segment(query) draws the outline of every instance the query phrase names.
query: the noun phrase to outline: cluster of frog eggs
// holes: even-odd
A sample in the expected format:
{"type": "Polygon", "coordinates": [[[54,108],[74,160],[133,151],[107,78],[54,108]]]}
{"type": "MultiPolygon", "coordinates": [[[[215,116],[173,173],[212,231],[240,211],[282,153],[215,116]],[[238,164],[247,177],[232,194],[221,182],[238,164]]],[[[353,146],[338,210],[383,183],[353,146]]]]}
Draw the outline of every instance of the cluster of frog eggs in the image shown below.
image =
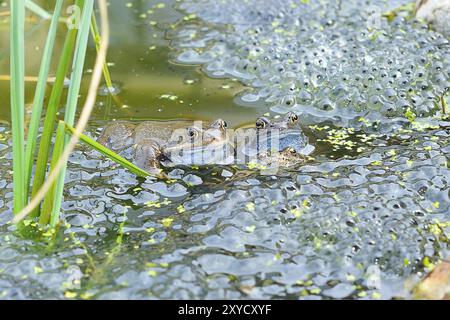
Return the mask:
{"type": "MultiPolygon", "coordinates": [[[[59,250],[58,257],[30,249],[30,243],[15,236],[10,225],[12,201],[11,172],[4,172],[0,179],[0,257],[0,291],[6,298],[63,298],[67,279],[90,278],[86,247],[92,254],[100,269],[105,258],[103,249],[111,250],[107,240],[116,237],[116,226],[127,216],[124,228],[125,235],[120,257],[110,268],[118,284],[127,281],[128,285],[114,287],[101,283],[91,292],[102,297],[169,298],[281,298],[292,297],[323,298],[407,297],[404,281],[428,265],[447,255],[450,234],[449,199],[450,172],[447,164],[450,153],[448,129],[439,128],[429,133],[412,133],[402,144],[375,148],[369,155],[333,161],[319,161],[305,165],[287,177],[252,177],[208,184],[215,179],[195,169],[179,168],[170,173],[171,177],[195,184],[197,188],[181,189],[181,184],[147,181],[139,186],[136,177],[128,171],[115,168],[99,154],[79,151],[72,155],[67,178],[66,197],[63,208],[66,221],[72,225],[65,231],[68,246],[59,250]],[[367,277],[378,271],[381,277],[380,289],[371,287],[367,277]],[[148,261],[156,261],[147,268],[148,261]],[[207,185],[202,187],[202,178],[207,185]]],[[[10,136],[3,134],[0,126],[0,157],[3,167],[9,167],[11,159],[10,136]]],[[[239,173],[228,167],[230,178],[239,173]]]]}
{"type": "MultiPolygon", "coordinates": [[[[101,158],[94,160],[82,153],[75,154],[69,171],[68,199],[64,208],[66,218],[74,235],[85,239],[83,243],[99,262],[103,259],[99,244],[116,232],[114,228],[123,216],[123,204],[140,209],[146,203],[146,211],[129,211],[124,229],[126,235],[121,254],[128,256],[110,267],[117,283],[129,283],[112,289],[99,284],[92,292],[102,297],[167,298],[299,298],[376,298],[407,297],[404,281],[428,264],[436,262],[447,248],[450,234],[448,188],[450,177],[446,164],[449,153],[447,130],[437,129],[431,136],[422,133],[413,137],[403,145],[376,148],[371,155],[351,160],[326,161],[303,166],[298,173],[291,177],[237,180],[228,188],[222,184],[209,186],[205,192],[193,192],[184,202],[175,194],[168,200],[158,196],[157,184],[145,183],[139,189],[131,174],[113,169],[101,158]],[[379,274],[381,282],[374,288],[369,279],[372,274],[379,274]],[[90,228],[82,227],[87,222],[90,228]]],[[[24,254],[21,239],[6,241],[0,236],[0,268],[6,270],[0,277],[0,287],[15,288],[7,294],[17,294],[21,297],[51,296],[60,297],[59,289],[47,290],[66,280],[67,275],[84,277],[75,261],[84,250],[67,248],[64,254],[71,268],[66,271],[61,262],[53,257],[37,258],[32,251],[24,254]],[[28,272],[30,279],[18,281],[23,272],[28,272]],[[17,259],[5,259],[6,254],[17,256],[17,259]]],[[[185,168],[175,170],[185,178],[192,173],[199,179],[199,172],[185,168]]],[[[5,231],[7,219],[0,220],[0,231],[5,231]]],[[[0,191],[2,195],[11,189],[5,188],[0,191]]]]}
{"type": "MultiPolygon", "coordinates": [[[[297,1],[224,0],[219,2],[208,0],[189,0],[182,3],[181,9],[195,15],[206,23],[184,23],[172,36],[172,44],[178,51],[176,60],[183,63],[202,64],[205,72],[212,77],[228,77],[240,80],[253,89],[237,98],[238,103],[248,106],[266,106],[278,114],[292,111],[302,114],[305,121],[317,122],[329,119],[340,125],[348,125],[349,120],[364,118],[374,121],[402,117],[411,112],[420,117],[433,116],[439,108],[438,100],[450,87],[450,53],[448,41],[440,34],[430,31],[427,26],[417,21],[398,16],[391,23],[380,16],[386,9],[377,1],[312,1],[304,3],[297,1]]],[[[396,1],[392,6],[406,1],[396,1]]]]}

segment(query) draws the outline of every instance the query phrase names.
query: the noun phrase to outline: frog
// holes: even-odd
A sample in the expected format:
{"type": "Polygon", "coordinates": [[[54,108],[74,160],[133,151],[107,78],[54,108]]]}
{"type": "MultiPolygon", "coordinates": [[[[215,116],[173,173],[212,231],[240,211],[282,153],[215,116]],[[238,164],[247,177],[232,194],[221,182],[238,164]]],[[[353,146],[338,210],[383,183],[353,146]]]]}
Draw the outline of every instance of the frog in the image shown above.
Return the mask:
{"type": "Polygon", "coordinates": [[[310,154],[314,151],[314,147],[308,143],[308,139],[304,134],[299,122],[299,116],[292,111],[279,120],[271,120],[265,117],[258,118],[255,124],[254,133],[249,142],[242,145],[237,148],[237,155],[241,160],[250,158],[251,160],[263,165],[281,166],[286,167],[297,165],[305,162],[310,154]]]}
{"type": "Polygon", "coordinates": [[[186,154],[190,152],[194,157],[194,164],[198,164],[198,156],[209,150],[215,150],[226,137],[227,123],[221,119],[217,119],[211,123],[203,130],[201,124],[187,120],[157,121],[146,121],[139,123],[128,121],[115,121],[106,126],[101,133],[97,141],[112,150],[118,153],[141,168],[150,171],[160,170],[162,166],[169,167],[180,164],[188,164],[186,154]],[[184,156],[180,158],[175,157],[176,153],[184,151],[184,156]],[[167,156],[167,154],[173,158],[167,156]]]}
{"type": "Polygon", "coordinates": [[[273,120],[263,117],[258,118],[253,129],[249,142],[240,149],[239,138],[236,134],[229,134],[227,124],[223,119],[218,119],[203,127],[202,123],[184,120],[178,121],[146,121],[138,124],[133,122],[121,121],[113,122],[104,129],[99,138],[99,142],[122,155],[144,170],[159,170],[163,167],[171,167],[179,165],[189,165],[193,166],[213,164],[220,165],[228,165],[238,162],[239,156],[246,158],[257,159],[259,163],[287,166],[304,162],[306,157],[315,149],[310,145],[299,124],[299,117],[294,113],[290,113],[280,120],[273,120]]]}
{"type": "Polygon", "coordinates": [[[166,160],[162,151],[165,144],[169,142],[172,132],[186,127],[192,125],[193,121],[185,120],[159,121],[145,121],[140,123],[118,120],[120,121],[114,121],[107,125],[102,131],[97,141],[101,144],[117,153],[135,164],[142,169],[152,172],[158,172],[161,168],[160,163],[166,160]]]}

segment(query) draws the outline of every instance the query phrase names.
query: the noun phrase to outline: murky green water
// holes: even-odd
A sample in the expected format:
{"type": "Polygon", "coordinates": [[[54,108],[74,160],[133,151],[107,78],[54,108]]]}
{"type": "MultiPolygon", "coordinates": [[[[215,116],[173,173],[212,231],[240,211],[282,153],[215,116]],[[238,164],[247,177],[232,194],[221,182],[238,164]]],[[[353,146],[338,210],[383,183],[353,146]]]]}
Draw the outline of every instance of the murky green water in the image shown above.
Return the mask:
{"type": "MultiPolygon", "coordinates": [[[[165,39],[165,32],[183,16],[179,13],[173,10],[168,2],[166,8],[156,9],[157,1],[132,1],[133,7],[128,7],[126,2],[111,5],[111,17],[112,37],[108,60],[111,65],[110,69],[112,77],[121,90],[120,99],[126,107],[122,108],[108,98],[100,98],[92,120],[98,120],[123,118],[144,119],[155,118],[159,119],[176,118],[199,119],[228,118],[231,125],[239,125],[253,120],[258,113],[255,109],[244,110],[232,102],[234,95],[244,88],[239,82],[230,80],[214,80],[207,77],[195,66],[183,66],[170,61],[169,56],[168,40],[165,39]],[[155,13],[147,13],[151,9],[155,13]],[[172,99],[164,98],[171,95],[172,99]]],[[[39,70],[40,56],[48,27],[48,23],[36,20],[34,16],[29,17],[27,45],[31,59],[27,59],[27,76],[32,77],[37,75],[39,70]]],[[[8,75],[9,66],[8,55],[8,19],[1,19],[1,48],[0,75],[8,75]]],[[[2,100],[0,115],[1,119],[9,119],[9,82],[0,80],[0,89],[2,100]]],[[[27,87],[27,103],[32,103],[35,82],[29,81],[27,87]]],[[[91,45],[89,50],[90,54],[86,66],[87,72],[93,66],[95,50],[91,45]]],[[[57,53],[61,49],[64,35],[60,35],[57,45],[57,53]]],[[[88,75],[83,88],[85,92],[89,83],[88,75]]],[[[47,7],[51,8],[54,2],[50,1],[47,7]]]]}
{"type": "MultiPolygon", "coordinates": [[[[10,224],[12,201],[8,82],[0,79],[0,119],[7,124],[0,125],[0,297],[12,299],[36,298],[112,298],[148,299],[169,298],[274,298],[305,299],[336,298],[373,299],[408,298],[411,284],[423,275],[429,265],[448,255],[450,220],[449,123],[440,119],[438,110],[422,112],[448,85],[449,43],[416,22],[401,20],[381,24],[387,38],[369,42],[364,34],[353,39],[352,30],[359,30],[363,18],[351,13],[365,1],[347,1],[342,11],[331,10],[328,1],[316,1],[299,8],[289,1],[215,1],[211,0],[161,1],[111,1],[112,42],[109,54],[112,77],[122,91],[118,96],[126,107],[119,106],[110,98],[100,96],[88,133],[93,135],[111,119],[225,119],[233,126],[245,125],[268,111],[273,116],[289,107],[302,114],[306,132],[317,147],[314,161],[274,176],[262,176],[256,171],[243,171],[233,167],[178,168],[170,172],[171,177],[184,181],[169,184],[148,180],[142,181],[82,146],[71,157],[63,206],[64,222],[54,242],[20,239],[10,224]],[[399,70],[393,70],[386,44],[403,52],[404,58],[396,61],[399,70]],[[412,126],[403,119],[405,101],[417,117],[412,126]],[[333,56],[343,60],[329,62],[325,71],[318,60],[333,56]],[[364,125],[377,117],[384,117],[381,125],[364,125]],[[410,82],[385,80],[384,71],[394,79],[406,78],[410,82]],[[377,100],[385,106],[395,106],[391,113],[378,106],[377,100]],[[375,58],[367,62],[365,50],[371,50],[375,58]],[[427,79],[413,81],[421,71],[427,79]],[[333,70],[334,62],[342,66],[342,70],[333,70]],[[350,96],[351,104],[341,104],[350,96]],[[324,49],[315,55],[314,47],[324,49]]],[[[30,16],[28,42],[30,57],[27,75],[36,76],[40,49],[48,24],[30,16]]],[[[8,75],[8,18],[0,17],[0,75],[8,75]]],[[[85,90],[94,53],[92,46],[86,68],[85,90]]],[[[27,87],[27,104],[32,102],[33,86],[31,81],[27,87]]],[[[385,10],[388,6],[385,1],[368,1],[385,10]]]]}

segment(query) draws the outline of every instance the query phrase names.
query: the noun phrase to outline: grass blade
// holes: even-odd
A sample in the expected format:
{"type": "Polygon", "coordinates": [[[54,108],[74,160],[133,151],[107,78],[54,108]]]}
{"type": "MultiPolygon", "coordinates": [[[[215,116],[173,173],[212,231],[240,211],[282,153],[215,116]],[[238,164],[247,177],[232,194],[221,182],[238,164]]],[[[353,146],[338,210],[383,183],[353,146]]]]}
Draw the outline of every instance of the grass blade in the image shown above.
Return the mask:
{"type": "Polygon", "coordinates": [[[57,0],[52,20],[50,26],[42,58],[40,70],[35,92],[32,115],[30,122],[27,139],[25,158],[26,165],[25,170],[25,186],[28,188],[30,184],[32,169],[34,162],[36,143],[42,112],[46,87],[47,85],[48,77],[55,40],[58,23],[62,8],[63,0],[57,0]]]}
{"type": "MultiPolygon", "coordinates": [[[[110,99],[111,97],[119,107],[123,106],[123,103],[118,96],[114,92],[115,88],[112,82],[111,75],[108,67],[107,60],[103,65],[103,76],[106,83],[107,89],[109,93],[107,105],[105,110],[106,116],[109,115],[111,106],[110,99]]],[[[91,23],[91,32],[96,48],[97,54],[100,49],[101,38],[98,26],[95,15],[93,13],[91,23]]]]}
{"type": "Polygon", "coordinates": [[[71,77],[71,83],[69,88],[65,114],[65,122],[71,125],[74,123],[76,110],[78,102],[85,61],[87,47],[89,36],[89,32],[90,20],[93,12],[94,0],[85,0],[85,2],[81,18],[74,56],[71,77]]]}
{"type": "MultiPolygon", "coordinates": [[[[63,151],[65,140],[65,123],[61,120],[58,125],[56,133],[55,144],[53,150],[51,163],[50,170],[52,170],[58,161],[63,151]]],[[[39,223],[44,226],[48,224],[50,221],[54,199],[56,183],[54,183],[51,188],[43,203],[39,223]]]]}
{"type": "Polygon", "coordinates": [[[38,207],[53,184],[57,179],[63,166],[67,163],[71,153],[79,142],[79,137],[84,131],[94,108],[97,96],[99,86],[102,76],[102,66],[105,61],[109,44],[109,37],[110,33],[108,17],[108,7],[107,0],[98,0],[99,9],[101,18],[102,36],[101,47],[97,56],[93,70],[89,89],[74,132],[68,144],[65,148],[60,158],[52,171],[48,175],[47,180],[41,187],[23,210],[16,215],[12,222],[17,224],[31,214],[34,209],[38,207]]]}
{"type": "Polygon", "coordinates": [[[14,213],[16,214],[24,208],[26,200],[26,191],[24,169],[24,91],[24,73],[25,65],[24,52],[25,48],[24,37],[25,5],[24,0],[12,0],[11,5],[10,50],[11,70],[11,110],[12,124],[13,146],[13,173],[14,213]]]}
{"type": "Polygon", "coordinates": [[[444,94],[443,96],[442,94],[440,101],[441,99],[441,105],[443,117],[446,117],[447,116],[448,106],[446,98],[446,94],[444,94]]]}
{"type": "MultiPolygon", "coordinates": [[[[92,15],[91,24],[91,31],[95,44],[97,52],[99,51],[100,47],[101,38],[98,27],[96,19],[95,14],[92,15]]],[[[108,66],[106,60],[103,66],[103,73],[106,84],[108,88],[108,90],[112,90],[113,88],[111,77],[108,66]]]]}
{"type": "MultiPolygon", "coordinates": [[[[73,28],[68,30],[57,70],[55,82],[49,101],[44,122],[43,134],[42,135],[37,159],[32,191],[32,198],[38,193],[44,181],[46,172],[52,135],[56,119],[56,115],[61,99],[63,91],[65,78],[69,68],[72,55],[74,49],[78,30],[73,28]]],[[[31,212],[31,217],[35,217],[39,215],[39,207],[37,207],[31,212]]],[[[76,0],[76,6],[82,4],[83,0],[76,0]]]]}
{"type": "MultiPolygon", "coordinates": [[[[73,125],[75,119],[75,115],[78,102],[85,61],[87,46],[89,38],[89,30],[91,18],[93,14],[94,0],[86,0],[84,5],[80,23],[73,63],[71,78],[71,84],[69,89],[65,113],[65,122],[70,125],[73,125]]],[[[54,199],[51,217],[52,222],[59,220],[60,209],[63,198],[63,192],[66,172],[67,164],[64,164],[59,174],[54,191],[53,189],[54,194],[49,194],[45,197],[50,197],[54,199]]],[[[68,141],[67,136],[65,139],[64,145],[67,145],[68,141]]]]}
{"type": "MultiPolygon", "coordinates": [[[[152,174],[138,167],[116,153],[109,149],[105,147],[99,143],[85,135],[81,135],[80,140],[87,145],[96,150],[118,164],[129,170],[134,174],[138,176],[143,177],[151,176],[152,174]]],[[[66,131],[72,134],[74,133],[75,129],[66,123],[66,131]]]]}

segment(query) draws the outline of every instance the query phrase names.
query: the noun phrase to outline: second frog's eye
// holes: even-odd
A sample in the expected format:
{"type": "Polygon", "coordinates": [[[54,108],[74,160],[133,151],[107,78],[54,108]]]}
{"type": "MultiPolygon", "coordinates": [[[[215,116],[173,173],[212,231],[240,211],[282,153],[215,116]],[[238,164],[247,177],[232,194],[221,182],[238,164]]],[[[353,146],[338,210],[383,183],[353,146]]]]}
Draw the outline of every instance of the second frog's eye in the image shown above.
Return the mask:
{"type": "Polygon", "coordinates": [[[270,123],[267,119],[263,118],[259,118],[256,122],[256,128],[259,129],[264,129],[268,127],[270,123]]]}
{"type": "Polygon", "coordinates": [[[293,155],[297,154],[297,152],[294,148],[290,147],[286,150],[291,154],[293,155]]]}

